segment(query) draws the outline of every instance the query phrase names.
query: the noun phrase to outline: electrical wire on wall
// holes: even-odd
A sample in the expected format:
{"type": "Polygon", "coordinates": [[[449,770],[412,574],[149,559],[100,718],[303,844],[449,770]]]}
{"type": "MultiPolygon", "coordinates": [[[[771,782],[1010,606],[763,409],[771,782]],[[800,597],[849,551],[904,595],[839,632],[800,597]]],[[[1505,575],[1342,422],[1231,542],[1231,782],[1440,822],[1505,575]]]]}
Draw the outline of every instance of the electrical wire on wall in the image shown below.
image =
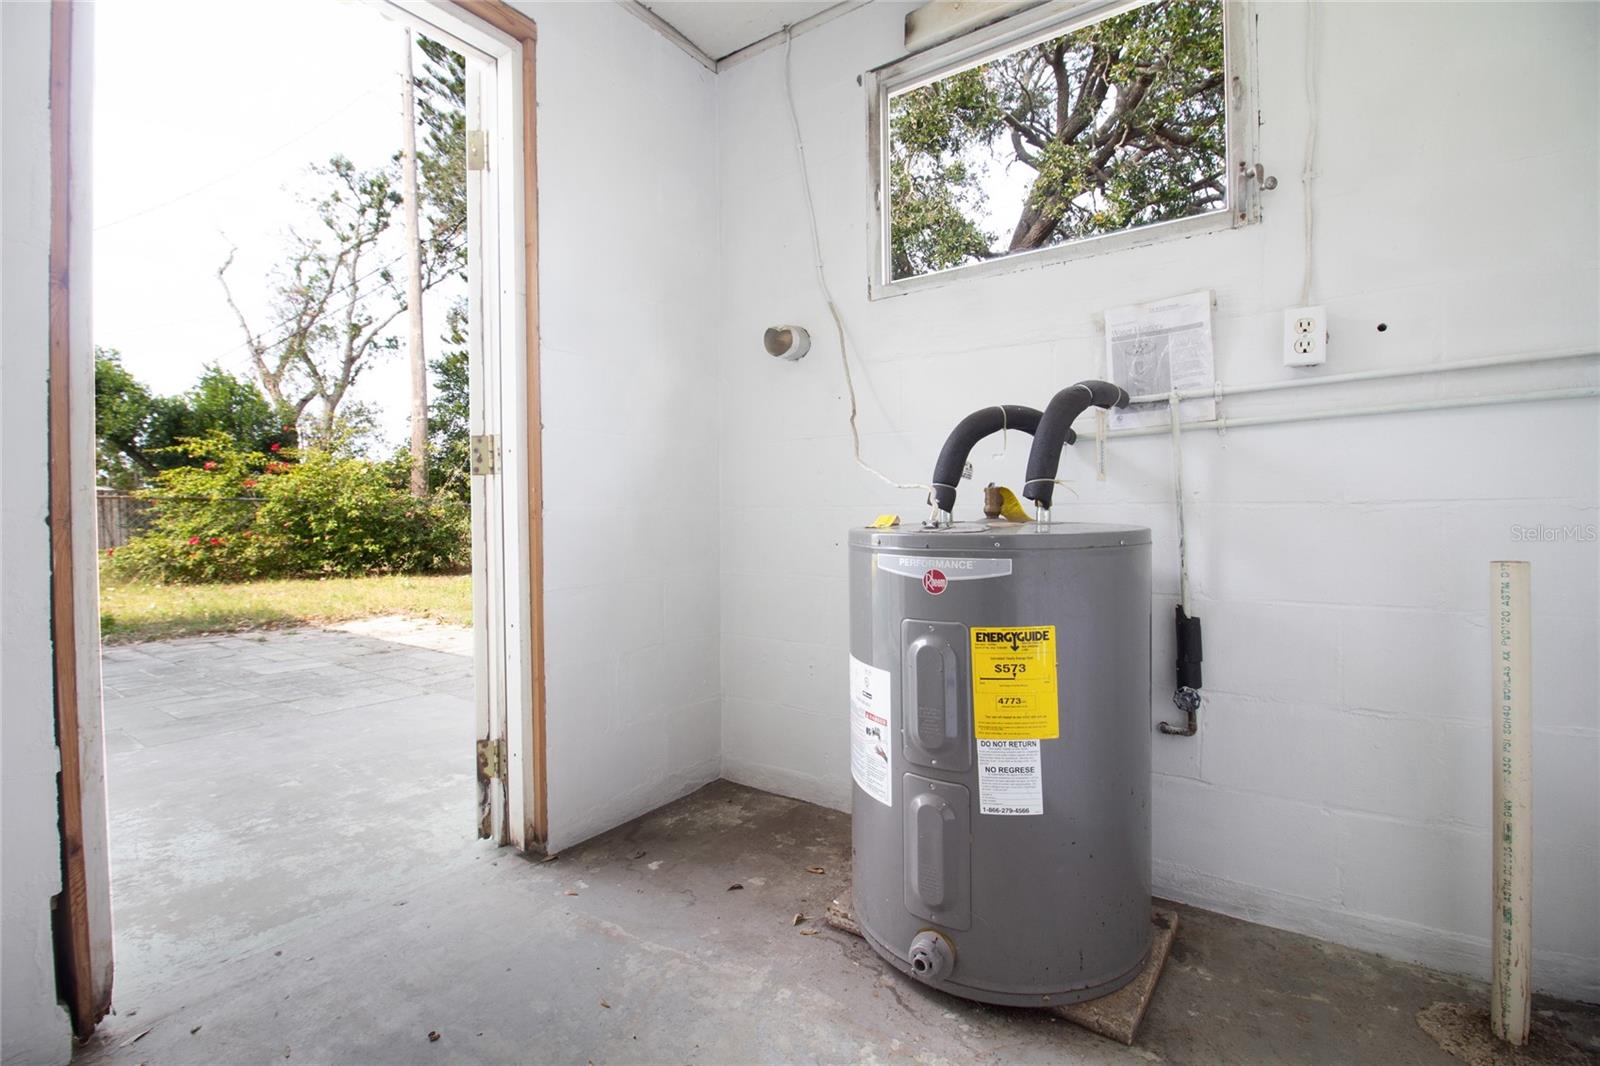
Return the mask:
{"type": "Polygon", "coordinates": [[[849,402],[849,423],[855,464],[894,488],[904,490],[917,489],[924,490],[931,504],[934,490],[930,484],[897,482],[863,460],[858,425],[858,405],[848,353],[845,324],[825,275],[818,222],[795,99],[792,76],[792,26],[786,25],[784,29],[784,83],[789,115],[797,154],[800,179],[806,205],[817,285],[829,311],[836,332],[849,402]]]}
{"type": "Polygon", "coordinates": [[[1160,732],[1167,735],[1194,736],[1198,730],[1198,712],[1201,704],[1202,658],[1200,619],[1192,614],[1187,552],[1181,441],[1180,392],[1174,388],[1169,397],[1169,407],[1174,493],[1177,524],[1179,568],[1179,597],[1175,612],[1176,632],[1176,674],[1173,704],[1185,717],[1184,725],[1177,727],[1163,720],[1158,727],[1160,732]]]}
{"type": "Polygon", "coordinates": [[[1313,255],[1315,228],[1313,191],[1318,131],[1317,71],[1318,15],[1319,3],[1314,1],[1305,5],[1306,17],[1303,66],[1305,74],[1305,96],[1307,108],[1307,130],[1302,174],[1304,235],[1304,259],[1302,281],[1299,297],[1299,306],[1309,305],[1313,278],[1313,255]]]}

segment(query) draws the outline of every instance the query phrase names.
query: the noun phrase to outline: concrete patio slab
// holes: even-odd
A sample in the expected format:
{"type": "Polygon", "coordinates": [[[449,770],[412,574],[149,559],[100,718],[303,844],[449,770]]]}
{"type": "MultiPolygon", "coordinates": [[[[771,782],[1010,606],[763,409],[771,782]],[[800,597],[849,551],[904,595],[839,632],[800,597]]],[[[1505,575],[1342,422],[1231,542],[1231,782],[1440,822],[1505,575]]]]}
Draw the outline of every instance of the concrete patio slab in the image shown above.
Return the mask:
{"type": "MultiPolygon", "coordinates": [[[[384,626],[369,626],[367,634],[306,630],[264,632],[108,647],[103,655],[111,826],[117,1010],[125,1015],[166,989],[274,942],[361,908],[392,884],[493,851],[475,839],[474,739],[470,631],[453,627],[431,639],[452,652],[387,640],[384,626]],[[389,664],[402,664],[417,680],[396,680],[389,664]]],[[[444,628],[406,622],[389,626],[406,637],[444,628]]]]}

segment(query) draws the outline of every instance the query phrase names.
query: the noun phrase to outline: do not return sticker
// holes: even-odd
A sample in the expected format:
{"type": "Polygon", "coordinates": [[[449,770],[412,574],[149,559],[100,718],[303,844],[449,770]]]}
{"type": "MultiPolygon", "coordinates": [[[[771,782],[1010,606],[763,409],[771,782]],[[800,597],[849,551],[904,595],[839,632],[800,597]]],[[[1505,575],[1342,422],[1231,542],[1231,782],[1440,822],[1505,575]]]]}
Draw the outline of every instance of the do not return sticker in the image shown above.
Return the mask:
{"type": "Polygon", "coordinates": [[[977,742],[980,813],[986,815],[1043,815],[1043,795],[1040,740],[981,740],[977,742]]]}

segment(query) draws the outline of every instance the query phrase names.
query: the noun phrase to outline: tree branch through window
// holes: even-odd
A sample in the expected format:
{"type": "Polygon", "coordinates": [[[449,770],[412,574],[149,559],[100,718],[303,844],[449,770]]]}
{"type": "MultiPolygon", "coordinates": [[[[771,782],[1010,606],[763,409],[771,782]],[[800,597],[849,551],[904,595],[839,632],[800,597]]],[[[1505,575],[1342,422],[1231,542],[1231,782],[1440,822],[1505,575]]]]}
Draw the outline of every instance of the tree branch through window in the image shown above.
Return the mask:
{"type": "Polygon", "coordinates": [[[898,279],[1227,208],[1223,12],[1221,0],[1159,0],[890,97],[890,274],[898,279]]]}

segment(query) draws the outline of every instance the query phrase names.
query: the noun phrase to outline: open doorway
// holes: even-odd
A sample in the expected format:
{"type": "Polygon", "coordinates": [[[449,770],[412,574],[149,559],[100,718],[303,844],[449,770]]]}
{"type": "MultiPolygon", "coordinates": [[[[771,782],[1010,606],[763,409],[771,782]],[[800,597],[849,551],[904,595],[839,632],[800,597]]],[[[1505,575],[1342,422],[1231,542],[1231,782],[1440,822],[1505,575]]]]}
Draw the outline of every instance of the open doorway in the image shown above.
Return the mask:
{"type": "Polygon", "coordinates": [[[96,985],[90,994],[67,988],[80,1034],[94,1025],[117,959],[119,1029],[191,986],[211,965],[376,905],[404,906],[403,888],[447,864],[485,859],[474,837],[534,848],[542,834],[535,740],[537,497],[536,343],[531,321],[531,131],[520,122],[531,103],[531,38],[496,5],[357,5],[307,1],[235,14],[249,52],[177,47],[209,34],[202,6],[101,5],[87,50],[88,8],[73,4],[73,159],[85,158],[86,113],[95,113],[94,182],[75,166],[72,196],[94,203],[71,232],[77,256],[93,246],[93,326],[86,284],[72,288],[73,436],[95,438],[93,461],[74,463],[73,567],[62,568],[77,594],[73,727],[84,740],[77,766],[63,765],[64,833],[80,833],[82,901],[61,916],[69,981],[96,985]],[[172,105],[207,84],[217,114],[172,105]],[[154,55],[191,54],[173,85],[154,55]],[[229,128],[197,154],[196,128],[229,128]],[[195,167],[137,166],[135,159],[190,159],[195,167]]]}

